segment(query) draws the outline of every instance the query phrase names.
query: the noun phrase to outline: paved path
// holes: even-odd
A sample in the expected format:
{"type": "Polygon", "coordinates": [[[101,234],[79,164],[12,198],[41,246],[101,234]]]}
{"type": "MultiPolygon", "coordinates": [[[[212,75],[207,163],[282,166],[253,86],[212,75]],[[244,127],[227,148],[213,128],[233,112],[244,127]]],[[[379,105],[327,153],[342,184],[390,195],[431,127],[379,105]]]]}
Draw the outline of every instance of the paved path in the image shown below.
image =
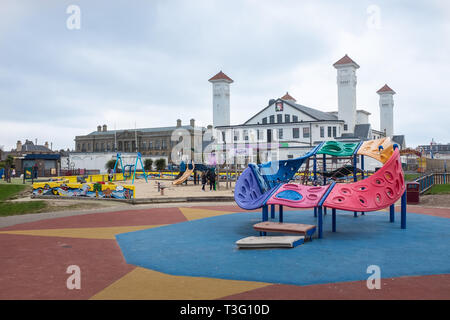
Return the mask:
{"type": "MultiPolygon", "coordinates": [[[[115,238],[116,234],[139,230],[242,211],[233,204],[210,205],[193,203],[188,206],[170,205],[134,206],[126,208],[102,209],[91,212],[65,212],[2,218],[0,232],[0,299],[259,299],[450,299],[450,274],[382,279],[382,290],[368,290],[365,281],[336,283],[301,286],[249,281],[243,281],[196,277],[175,276],[127,264],[115,238]],[[65,284],[70,275],[66,272],[69,265],[78,265],[81,270],[81,290],[69,290],[65,284]]],[[[411,212],[450,218],[450,209],[434,209],[412,206],[407,208],[411,212]]]]}

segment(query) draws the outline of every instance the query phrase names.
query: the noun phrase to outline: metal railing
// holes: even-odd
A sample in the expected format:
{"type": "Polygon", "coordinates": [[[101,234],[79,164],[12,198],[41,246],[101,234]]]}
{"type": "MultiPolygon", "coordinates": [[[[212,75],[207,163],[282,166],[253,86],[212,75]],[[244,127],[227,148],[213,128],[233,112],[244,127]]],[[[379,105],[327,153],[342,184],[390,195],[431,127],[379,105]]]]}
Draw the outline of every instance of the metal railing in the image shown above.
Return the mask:
{"type": "Polygon", "coordinates": [[[450,183],[450,173],[433,173],[422,176],[414,181],[419,183],[419,190],[420,194],[422,194],[431,188],[433,185],[438,184],[445,184],[450,183]]]}

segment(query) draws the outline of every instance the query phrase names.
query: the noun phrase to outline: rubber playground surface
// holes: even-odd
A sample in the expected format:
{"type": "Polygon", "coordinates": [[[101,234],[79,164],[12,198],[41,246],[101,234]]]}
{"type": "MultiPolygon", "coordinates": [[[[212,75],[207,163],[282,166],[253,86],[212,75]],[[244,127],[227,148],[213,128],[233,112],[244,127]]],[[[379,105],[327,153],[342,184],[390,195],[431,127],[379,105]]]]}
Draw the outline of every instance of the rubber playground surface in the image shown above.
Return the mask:
{"type": "MultiPolygon", "coordinates": [[[[387,210],[367,213],[354,219],[352,212],[337,212],[337,233],[331,233],[331,213],[324,217],[324,237],[291,249],[236,249],[235,240],[258,234],[251,226],[262,219],[259,211],[249,212],[232,205],[210,206],[156,208],[86,214],[26,223],[0,229],[0,299],[249,299],[450,299],[450,209],[428,208],[408,205],[407,230],[400,229],[399,208],[396,208],[396,222],[390,224],[387,210]],[[381,290],[369,290],[366,285],[369,265],[378,265],[381,271],[381,290]],[[68,277],[67,266],[78,265],[81,271],[81,289],[69,290],[66,285],[68,277]]],[[[286,209],[284,216],[286,222],[315,224],[312,210],[286,209]]]]}

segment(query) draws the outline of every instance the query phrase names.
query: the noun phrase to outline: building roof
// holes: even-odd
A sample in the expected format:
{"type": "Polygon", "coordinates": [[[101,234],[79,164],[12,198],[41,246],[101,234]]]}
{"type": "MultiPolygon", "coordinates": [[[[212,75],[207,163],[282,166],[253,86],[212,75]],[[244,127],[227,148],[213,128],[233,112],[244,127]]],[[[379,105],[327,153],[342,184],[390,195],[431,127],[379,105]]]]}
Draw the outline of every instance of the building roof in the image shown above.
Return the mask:
{"type": "Polygon", "coordinates": [[[221,71],[214,76],[207,81],[213,82],[216,81],[225,80],[225,81],[230,83],[234,82],[233,80],[221,71]]]}
{"type": "Polygon", "coordinates": [[[333,64],[334,67],[346,65],[352,65],[356,67],[357,68],[361,67],[354,61],[346,54],[344,54],[346,55],[333,64]]]}
{"type": "Polygon", "coordinates": [[[395,94],[395,91],[390,88],[386,83],[384,86],[377,91],[377,93],[391,93],[395,94]]]}
{"type": "Polygon", "coordinates": [[[21,152],[52,152],[50,149],[42,145],[35,145],[32,141],[26,140],[26,141],[22,146],[21,152]]]}
{"type": "Polygon", "coordinates": [[[405,145],[405,136],[403,135],[393,135],[392,138],[392,140],[396,143],[401,147],[405,145]]]}
{"type": "Polygon", "coordinates": [[[296,99],[294,98],[290,95],[289,94],[287,91],[286,94],[282,97],[281,98],[281,99],[286,100],[290,100],[296,102],[296,99]]]}
{"type": "Polygon", "coordinates": [[[292,102],[288,100],[284,100],[286,103],[300,111],[308,115],[317,120],[338,120],[338,118],[336,115],[325,112],[312,108],[308,107],[295,103],[292,102]]]}
{"type": "Polygon", "coordinates": [[[369,124],[359,124],[355,125],[354,133],[343,133],[341,136],[341,138],[348,139],[353,139],[366,140],[369,136],[370,129],[371,125],[369,124]]]}
{"type": "MultiPolygon", "coordinates": [[[[130,132],[134,132],[135,131],[147,133],[148,132],[158,132],[173,131],[177,129],[181,129],[192,130],[194,129],[192,126],[188,125],[184,126],[176,127],[178,126],[162,127],[149,128],[125,129],[118,130],[98,131],[94,131],[88,134],[88,136],[99,135],[110,135],[116,133],[122,133],[126,131],[130,132]]],[[[195,127],[195,129],[199,129],[205,130],[204,129],[206,128],[200,127],[195,127]]]]}
{"type": "Polygon", "coordinates": [[[301,105],[296,103],[291,100],[285,100],[280,98],[276,100],[272,99],[270,100],[269,105],[264,108],[260,111],[243,123],[246,124],[255,117],[278,101],[282,101],[288,105],[309,116],[318,121],[337,121],[339,120],[337,116],[337,115],[326,112],[319,111],[319,110],[301,105]]]}

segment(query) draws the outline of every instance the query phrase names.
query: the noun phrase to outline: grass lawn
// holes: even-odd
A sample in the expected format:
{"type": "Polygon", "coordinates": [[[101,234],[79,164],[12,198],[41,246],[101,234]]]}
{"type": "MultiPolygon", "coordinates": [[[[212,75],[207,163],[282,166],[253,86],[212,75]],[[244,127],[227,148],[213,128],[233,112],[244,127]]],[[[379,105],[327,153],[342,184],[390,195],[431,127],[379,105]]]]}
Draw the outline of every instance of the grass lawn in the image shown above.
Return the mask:
{"type": "Polygon", "coordinates": [[[405,174],[404,177],[405,181],[410,182],[408,181],[413,181],[419,177],[422,176],[418,173],[416,174],[405,174]]]}
{"type": "Polygon", "coordinates": [[[44,201],[32,201],[16,202],[8,201],[21,192],[24,191],[27,186],[18,184],[0,184],[0,216],[4,216],[17,215],[29,213],[35,213],[40,212],[48,206],[44,201]]]}
{"type": "Polygon", "coordinates": [[[424,193],[427,194],[433,195],[436,194],[450,194],[450,184],[441,184],[439,185],[434,185],[428,190],[424,193]]]}

